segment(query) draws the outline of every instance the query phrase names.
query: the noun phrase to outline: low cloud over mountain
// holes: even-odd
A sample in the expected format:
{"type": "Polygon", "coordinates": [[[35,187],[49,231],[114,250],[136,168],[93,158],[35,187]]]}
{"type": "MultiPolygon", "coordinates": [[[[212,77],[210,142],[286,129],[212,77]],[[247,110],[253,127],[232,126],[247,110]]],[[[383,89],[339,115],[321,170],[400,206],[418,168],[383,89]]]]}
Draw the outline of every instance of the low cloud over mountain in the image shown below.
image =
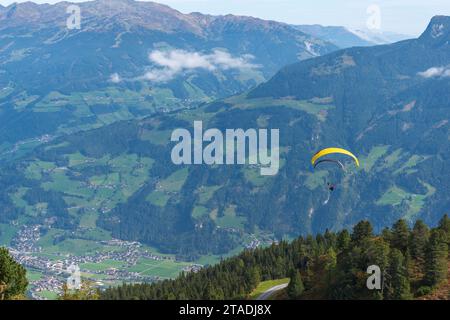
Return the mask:
{"type": "Polygon", "coordinates": [[[261,67],[250,62],[255,57],[249,54],[238,57],[234,57],[226,51],[222,50],[214,50],[211,54],[206,54],[199,52],[192,52],[184,50],[174,50],[166,51],[154,50],[149,55],[149,60],[160,68],[154,68],[146,73],[142,78],[148,80],[155,82],[166,82],[185,72],[191,72],[198,69],[210,71],[235,69],[238,70],[250,70],[259,68],[261,67]]]}
{"type": "Polygon", "coordinates": [[[447,67],[434,67],[430,68],[425,71],[417,73],[424,78],[435,78],[450,77],[450,66],[445,66],[447,67]]]}

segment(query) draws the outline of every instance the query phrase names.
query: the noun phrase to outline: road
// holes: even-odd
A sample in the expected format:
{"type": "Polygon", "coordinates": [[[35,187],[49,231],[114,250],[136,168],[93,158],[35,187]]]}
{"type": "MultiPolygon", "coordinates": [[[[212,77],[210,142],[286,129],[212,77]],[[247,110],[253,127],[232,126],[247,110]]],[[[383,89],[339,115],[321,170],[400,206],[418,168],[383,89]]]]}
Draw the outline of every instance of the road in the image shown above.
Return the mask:
{"type": "Polygon", "coordinates": [[[285,284],[277,285],[270,288],[261,294],[256,300],[266,300],[273,294],[277,291],[281,290],[287,287],[288,285],[288,283],[285,284]]]}

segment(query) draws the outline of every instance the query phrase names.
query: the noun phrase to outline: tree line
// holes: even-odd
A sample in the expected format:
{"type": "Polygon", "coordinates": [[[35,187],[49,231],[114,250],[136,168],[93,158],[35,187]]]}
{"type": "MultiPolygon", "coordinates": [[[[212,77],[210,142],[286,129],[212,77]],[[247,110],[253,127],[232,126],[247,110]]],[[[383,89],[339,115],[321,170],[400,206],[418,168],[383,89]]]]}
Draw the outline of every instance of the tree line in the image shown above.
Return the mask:
{"type": "Polygon", "coordinates": [[[412,299],[429,294],[447,281],[448,261],[448,247],[450,240],[450,220],[446,214],[435,228],[428,227],[423,221],[418,220],[411,229],[405,220],[399,220],[390,228],[386,228],[378,235],[374,234],[371,222],[363,221],[356,224],[351,233],[347,230],[336,232],[327,231],[313,236],[300,237],[291,242],[283,241],[270,247],[244,251],[237,256],[225,259],[216,265],[206,267],[195,273],[183,273],[175,279],[149,284],[126,284],[101,291],[101,299],[246,299],[261,281],[290,277],[290,283],[284,294],[284,298],[297,299],[386,299],[395,300],[412,299]],[[370,290],[367,286],[367,268],[373,265],[378,266],[381,271],[380,289],[370,290]]]}

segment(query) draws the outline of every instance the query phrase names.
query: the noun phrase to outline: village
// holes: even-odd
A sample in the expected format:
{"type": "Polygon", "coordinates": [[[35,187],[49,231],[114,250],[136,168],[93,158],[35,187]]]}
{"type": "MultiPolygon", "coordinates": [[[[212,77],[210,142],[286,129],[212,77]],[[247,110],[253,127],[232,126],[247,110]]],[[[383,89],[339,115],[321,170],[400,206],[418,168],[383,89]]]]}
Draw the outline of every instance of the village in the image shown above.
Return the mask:
{"type": "MultiPolygon", "coordinates": [[[[122,250],[99,252],[92,254],[82,255],[54,254],[59,258],[50,257],[42,252],[42,248],[37,245],[41,232],[42,225],[29,225],[21,228],[12,241],[9,250],[14,259],[22,265],[28,270],[43,275],[35,280],[30,280],[29,291],[29,295],[34,299],[45,299],[39,294],[45,291],[60,294],[64,284],[70,275],[69,267],[74,266],[81,266],[81,271],[83,276],[83,280],[88,280],[95,286],[101,288],[112,283],[124,283],[151,282],[161,280],[159,276],[143,275],[136,271],[128,271],[127,268],[135,266],[139,259],[148,259],[156,261],[170,260],[175,258],[168,256],[163,256],[157,255],[142,247],[142,243],[115,239],[99,242],[102,246],[118,247],[122,250]],[[87,270],[82,267],[83,264],[98,264],[107,261],[121,261],[125,263],[125,268],[121,268],[91,269],[87,270]]],[[[181,271],[188,272],[197,272],[204,266],[197,264],[192,264],[184,267],[181,271]]]]}
{"type": "MultiPolygon", "coordinates": [[[[114,239],[94,241],[100,248],[111,248],[111,250],[98,250],[84,254],[78,254],[56,251],[49,253],[46,248],[42,248],[40,240],[51,227],[53,221],[46,220],[44,224],[24,225],[20,228],[13,238],[8,249],[15,260],[25,267],[27,271],[36,277],[29,277],[29,286],[28,295],[33,299],[47,299],[50,292],[52,297],[56,297],[62,293],[63,286],[71,275],[70,269],[74,267],[79,268],[82,280],[88,281],[94,286],[101,289],[124,283],[148,283],[168,279],[152,272],[142,272],[153,268],[149,266],[145,269],[140,269],[143,260],[163,263],[166,261],[174,264],[178,263],[174,256],[168,255],[155,254],[140,242],[114,239]]],[[[257,235],[252,234],[243,246],[246,250],[252,250],[258,247],[278,243],[269,235],[257,235]]],[[[182,267],[179,267],[178,272],[197,272],[205,266],[200,264],[183,262],[182,267]]],[[[68,239],[77,239],[77,234],[75,230],[66,235],[68,239]]],[[[229,232],[238,232],[239,230],[232,228],[227,228],[229,232]]]]}

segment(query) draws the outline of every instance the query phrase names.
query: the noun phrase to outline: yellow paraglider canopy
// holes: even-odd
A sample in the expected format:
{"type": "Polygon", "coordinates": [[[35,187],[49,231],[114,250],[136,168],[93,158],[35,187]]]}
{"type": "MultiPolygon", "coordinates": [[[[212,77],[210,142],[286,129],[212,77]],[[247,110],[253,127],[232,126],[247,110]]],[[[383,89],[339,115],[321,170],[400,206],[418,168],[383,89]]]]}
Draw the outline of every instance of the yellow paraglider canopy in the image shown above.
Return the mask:
{"type": "Polygon", "coordinates": [[[352,153],[351,152],[341,148],[336,148],[332,147],[334,148],[327,148],[320,151],[315,154],[311,160],[312,165],[314,166],[315,162],[320,158],[326,155],[335,153],[344,154],[349,156],[353,158],[357,166],[359,167],[359,161],[357,157],[352,153]]]}

